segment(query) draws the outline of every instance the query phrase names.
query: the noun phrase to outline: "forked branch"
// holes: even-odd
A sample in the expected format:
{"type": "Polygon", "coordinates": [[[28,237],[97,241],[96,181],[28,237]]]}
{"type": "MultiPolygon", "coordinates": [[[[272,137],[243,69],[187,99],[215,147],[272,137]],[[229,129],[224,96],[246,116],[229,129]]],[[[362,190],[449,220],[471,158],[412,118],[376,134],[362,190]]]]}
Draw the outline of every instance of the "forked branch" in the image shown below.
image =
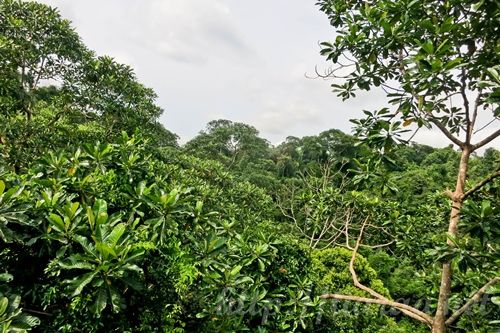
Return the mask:
{"type": "Polygon", "coordinates": [[[349,265],[349,270],[351,274],[354,285],[358,288],[370,294],[374,298],[368,298],[349,295],[327,294],[322,295],[321,298],[330,299],[328,298],[343,300],[348,300],[366,303],[386,305],[393,307],[401,311],[408,316],[421,322],[422,322],[432,326],[433,318],[425,313],[409,305],[393,301],[378,293],[372,289],[360,283],[355,270],[354,265],[358,249],[359,249],[363,235],[364,230],[367,224],[369,218],[367,216],[362,225],[354,249],[353,248],[351,259],[349,265]]]}

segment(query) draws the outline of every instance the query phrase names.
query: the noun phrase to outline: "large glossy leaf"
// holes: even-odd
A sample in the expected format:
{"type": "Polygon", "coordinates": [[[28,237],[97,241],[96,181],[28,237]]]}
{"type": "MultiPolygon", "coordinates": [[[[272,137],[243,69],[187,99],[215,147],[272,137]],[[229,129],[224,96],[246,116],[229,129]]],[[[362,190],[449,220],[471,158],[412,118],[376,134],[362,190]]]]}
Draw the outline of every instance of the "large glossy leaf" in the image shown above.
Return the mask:
{"type": "Polygon", "coordinates": [[[72,280],[67,281],[72,291],[71,296],[73,297],[78,295],[82,292],[83,288],[89,284],[99,272],[95,271],[96,272],[92,272],[86,273],[80,276],[75,278],[72,280]]]}
{"type": "Polygon", "coordinates": [[[91,256],[97,257],[98,255],[96,251],[95,245],[90,242],[86,237],[79,235],[74,235],[73,238],[75,240],[80,244],[87,253],[93,255],[91,256]]]}
{"type": "Polygon", "coordinates": [[[116,246],[117,243],[124,233],[126,229],[126,227],[124,223],[119,223],[121,224],[116,225],[106,238],[105,241],[108,244],[112,247],[116,246]]]}
{"type": "Polygon", "coordinates": [[[108,296],[107,286],[102,286],[100,287],[99,287],[94,305],[94,312],[98,315],[102,314],[101,313],[105,308],[107,304],[108,296]]]}

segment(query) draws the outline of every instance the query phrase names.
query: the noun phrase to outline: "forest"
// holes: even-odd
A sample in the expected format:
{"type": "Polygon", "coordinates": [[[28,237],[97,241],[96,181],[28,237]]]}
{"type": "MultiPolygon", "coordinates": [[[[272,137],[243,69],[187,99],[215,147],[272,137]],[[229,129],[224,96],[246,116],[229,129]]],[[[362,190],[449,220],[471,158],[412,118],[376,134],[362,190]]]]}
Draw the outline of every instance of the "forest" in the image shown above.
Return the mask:
{"type": "Polygon", "coordinates": [[[164,110],[156,103],[156,92],[140,83],[132,68],[89,49],[58,9],[32,1],[0,0],[0,332],[251,332],[432,333],[500,332],[500,152],[498,146],[500,111],[500,3],[494,0],[392,1],[317,0],[316,7],[329,19],[336,40],[321,42],[321,53],[332,66],[324,76],[331,79],[334,92],[343,100],[355,98],[359,90],[384,89],[390,102],[384,109],[364,112],[365,118],[354,120],[351,135],[334,128],[312,136],[288,137],[280,145],[271,145],[253,126],[225,119],[213,120],[185,145],[158,120],[164,110]],[[445,148],[436,148],[411,141],[420,128],[436,129],[450,144],[445,148]]]}

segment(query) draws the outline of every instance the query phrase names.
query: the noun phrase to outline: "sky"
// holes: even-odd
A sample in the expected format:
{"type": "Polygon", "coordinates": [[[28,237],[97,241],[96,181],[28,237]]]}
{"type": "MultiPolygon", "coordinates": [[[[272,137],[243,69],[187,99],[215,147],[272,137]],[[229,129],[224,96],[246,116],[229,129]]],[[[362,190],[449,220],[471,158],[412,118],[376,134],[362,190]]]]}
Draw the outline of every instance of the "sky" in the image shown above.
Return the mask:
{"type": "MultiPolygon", "coordinates": [[[[87,46],[100,55],[108,55],[132,67],[141,83],[154,89],[159,96],[157,102],[165,110],[160,120],[166,128],[179,135],[182,144],[204,129],[209,120],[227,119],[252,125],[260,131],[260,135],[274,144],[281,142],[288,136],[316,135],[333,127],[350,134],[352,126],[348,119],[360,117],[363,110],[374,110],[385,105],[385,95],[380,91],[361,93],[355,98],[344,102],[331,91],[331,81],[315,78],[315,67],[322,73],[330,66],[320,54],[319,42],[334,39],[334,29],[330,26],[327,18],[315,4],[315,0],[46,0],[42,1],[58,8],[64,18],[69,19],[87,46]]],[[[415,139],[421,143],[444,147],[450,143],[435,131],[422,131],[415,139]]]]}

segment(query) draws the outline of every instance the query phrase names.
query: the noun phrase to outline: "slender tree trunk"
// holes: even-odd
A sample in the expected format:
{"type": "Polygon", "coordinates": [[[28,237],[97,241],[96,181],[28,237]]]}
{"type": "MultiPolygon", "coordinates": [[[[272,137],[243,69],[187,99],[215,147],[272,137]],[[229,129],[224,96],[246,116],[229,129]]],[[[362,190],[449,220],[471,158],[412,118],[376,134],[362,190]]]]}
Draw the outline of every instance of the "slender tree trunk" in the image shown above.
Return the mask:
{"type": "MultiPolygon", "coordinates": [[[[458,226],[465,188],[465,184],[470,155],[472,152],[472,148],[469,144],[465,144],[462,150],[455,191],[452,195],[452,205],[449,222],[448,235],[455,238],[457,235],[458,226]]],[[[433,324],[432,333],[442,333],[446,332],[446,325],[445,323],[448,310],[448,302],[451,290],[452,270],[452,266],[451,261],[443,263],[440,288],[436,313],[433,324]]],[[[453,246],[453,242],[448,239],[446,243],[450,246],[453,246]]]]}

